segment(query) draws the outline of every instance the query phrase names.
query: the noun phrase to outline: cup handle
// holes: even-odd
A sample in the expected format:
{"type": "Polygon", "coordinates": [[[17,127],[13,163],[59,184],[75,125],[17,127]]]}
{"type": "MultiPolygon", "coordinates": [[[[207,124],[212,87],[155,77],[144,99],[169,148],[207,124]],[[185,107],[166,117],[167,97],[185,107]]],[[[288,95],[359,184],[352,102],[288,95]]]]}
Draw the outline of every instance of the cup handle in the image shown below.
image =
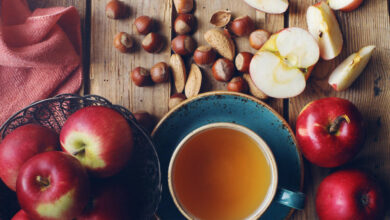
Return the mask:
{"type": "Polygon", "coordinates": [[[292,208],[300,210],[304,209],[305,201],[305,194],[301,192],[295,192],[282,188],[278,188],[277,192],[275,196],[275,201],[276,201],[281,204],[292,208]]]}

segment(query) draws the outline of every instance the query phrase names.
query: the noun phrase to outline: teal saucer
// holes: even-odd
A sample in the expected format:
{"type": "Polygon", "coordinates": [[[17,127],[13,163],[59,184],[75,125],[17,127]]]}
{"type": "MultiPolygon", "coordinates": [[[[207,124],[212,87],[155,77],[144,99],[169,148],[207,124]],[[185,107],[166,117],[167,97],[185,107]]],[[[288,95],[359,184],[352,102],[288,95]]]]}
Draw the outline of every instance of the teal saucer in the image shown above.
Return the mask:
{"type": "MultiPolygon", "coordinates": [[[[270,107],[264,103],[250,96],[237,93],[220,91],[205,93],[184,102],[166,114],[156,127],[152,134],[152,138],[156,146],[161,165],[162,179],[163,189],[161,202],[157,214],[163,220],[180,220],[185,219],[175,205],[169,191],[167,176],[170,159],[176,147],[183,138],[189,133],[195,129],[207,124],[217,122],[228,122],[240,124],[250,129],[255,132],[264,139],[271,149],[277,162],[279,182],[277,186],[294,191],[301,191],[303,183],[303,165],[302,158],[293,133],[286,121],[270,107]]],[[[260,219],[263,220],[275,220],[284,219],[292,214],[294,210],[273,201],[270,206],[260,219]]]]}

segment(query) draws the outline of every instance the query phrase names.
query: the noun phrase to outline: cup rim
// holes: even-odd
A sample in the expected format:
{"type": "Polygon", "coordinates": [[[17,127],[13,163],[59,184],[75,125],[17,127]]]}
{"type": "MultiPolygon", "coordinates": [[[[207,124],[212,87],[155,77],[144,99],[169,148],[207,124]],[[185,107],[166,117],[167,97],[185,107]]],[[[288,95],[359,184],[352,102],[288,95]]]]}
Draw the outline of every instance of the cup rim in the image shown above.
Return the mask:
{"type": "Polygon", "coordinates": [[[265,212],[272,202],[276,194],[278,183],[278,171],[276,161],[272,152],[267,143],[256,133],[250,129],[244,126],[235,123],[225,122],[217,122],[204,125],[192,131],[185,136],[179,143],[175,149],[171,157],[168,169],[168,185],[171,196],[176,206],[184,217],[189,220],[196,219],[196,217],[190,215],[188,211],[179,202],[174,189],[172,178],[172,170],[176,159],[178,154],[185,144],[193,137],[198,134],[207,130],[218,128],[226,128],[233,129],[237,131],[241,132],[247,135],[254,140],[262,151],[266,158],[270,166],[271,172],[271,183],[265,198],[264,200],[253,213],[249,215],[246,219],[257,219],[265,212]]]}

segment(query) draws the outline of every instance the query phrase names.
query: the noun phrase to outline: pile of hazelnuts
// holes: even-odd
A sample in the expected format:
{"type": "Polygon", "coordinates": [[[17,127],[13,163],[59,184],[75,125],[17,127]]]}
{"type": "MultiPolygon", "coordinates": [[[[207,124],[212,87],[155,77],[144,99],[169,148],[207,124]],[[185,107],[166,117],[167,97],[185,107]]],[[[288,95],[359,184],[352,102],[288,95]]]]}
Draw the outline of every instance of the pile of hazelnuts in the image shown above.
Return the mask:
{"type": "MultiPolygon", "coordinates": [[[[218,81],[227,82],[227,90],[236,92],[247,93],[251,84],[248,85],[248,79],[242,76],[238,76],[234,77],[236,70],[241,73],[248,73],[250,64],[253,54],[249,52],[242,52],[238,53],[234,60],[223,58],[218,58],[215,48],[208,46],[201,46],[197,47],[196,41],[189,35],[195,32],[196,24],[196,17],[191,12],[194,6],[194,0],[173,0],[177,13],[173,26],[174,32],[176,34],[171,43],[171,48],[173,52],[181,56],[193,55],[193,60],[198,66],[205,67],[211,67],[213,77],[218,81]]],[[[223,28],[225,34],[230,38],[248,36],[251,47],[257,50],[261,48],[270,35],[266,30],[255,30],[255,22],[248,16],[239,17],[231,21],[231,11],[217,11],[211,18],[210,23],[219,28],[223,28]]],[[[171,70],[170,66],[164,62],[159,62],[152,67],[149,71],[142,67],[136,67],[131,72],[131,78],[134,84],[141,87],[168,81],[171,70]]],[[[164,38],[159,34],[153,31],[154,24],[153,19],[147,16],[140,16],[134,20],[134,26],[139,34],[146,35],[142,42],[142,48],[149,53],[159,53],[164,46],[164,38]]],[[[106,11],[106,15],[110,18],[116,19],[124,17],[126,12],[124,4],[117,0],[112,0],[107,4],[106,11]]],[[[121,31],[120,33],[115,36],[114,45],[120,52],[125,53],[130,51],[133,46],[133,42],[130,35],[121,31]]],[[[181,93],[172,95],[169,105],[170,109],[187,98],[181,93]]]]}

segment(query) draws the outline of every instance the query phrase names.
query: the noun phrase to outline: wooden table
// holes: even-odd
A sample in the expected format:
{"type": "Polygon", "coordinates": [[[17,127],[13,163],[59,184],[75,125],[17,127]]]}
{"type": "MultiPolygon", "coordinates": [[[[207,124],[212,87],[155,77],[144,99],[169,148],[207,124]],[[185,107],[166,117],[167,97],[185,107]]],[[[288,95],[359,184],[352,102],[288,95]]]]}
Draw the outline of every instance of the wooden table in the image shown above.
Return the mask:
{"type": "MultiPolygon", "coordinates": [[[[390,104],[390,75],[390,25],[389,12],[390,2],[385,0],[368,0],[358,9],[349,13],[336,12],[345,40],[344,48],[340,56],[329,62],[320,61],[309,80],[308,85],[304,93],[295,98],[282,100],[267,100],[290,124],[294,128],[296,118],[301,108],[310,101],[324,97],[336,96],[348,99],[356,104],[366,119],[367,137],[364,149],[348,166],[357,167],[367,169],[376,175],[386,189],[388,199],[390,196],[390,116],[389,112],[390,104]],[[367,68],[360,78],[347,91],[338,93],[332,90],[327,82],[328,76],[332,69],[350,54],[362,47],[373,43],[377,47],[367,68]]],[[[171,29],[172,25],[172,19],[175,15],[172,0],[124,0],[131,8],[131,16],[127,19],[114,21],[106,18],[105,13],[105,6],[108,0],[28,0],[32,8],[42,7],[74,5],[78,10],[82,18],[85,81],[81,92],[87,94],[97,94],[106,97],[114,103],[122,105],[133,111],[146,110],[160,118],[168,111],[168,99],[171,93],[171,83],[145,88],[140,88],[133,85],[129,77],[130,70],[138,65],[149,68],[155,63],[162,61],[168,62],[171,52],[170,47],[166,46],[164,50],[158,54],[152,55],[147,53],[138,47],[136,51],[125,55],[117,52],[112,45],[114,35],[121,30],[133,35],[139,46],[142,39],[133,29],[132,24],[135,18],[141,15],[148,15],[159,21],[159,33],[165,36],[168,46],[173,36],[171,29]]],[[[208,29],[212,27],[208,22],[212,13],[217,10],[228,9],[233,11],[234,16],[248,15],[255,19],[258,27],[274,32],[286,27],[294,26],[306,28],[306,10],[308,6],[314,4],[317,0],[290,0],[289,10],[283,15],[268,15],[261,12],[257,12],[239,0],[195,0],[196,4],[195,14],[198,19],[198,31],[193,35],[199,45],[205,44],[203,33],[208,29]]],[[[295,213],[291,219],[304,219],[311,220],[316,219],[314,198],[316,190],[321,180],[333,170],[320,168],[305,162],[305,183],[304,190],[308,196],[305,210],[295,213]]],[[[210,78],[210,72],[204,71],[204,77],[208,78],[206,90],[225,90],[226,84],[218,83],[210,78]]],[[[255,51],[250,49],[247,39],[241,38],[236,41],[240,51],[255,51]]],[[[387,218],[390,218],[390,206],[388,202],[387,218]]]]}

